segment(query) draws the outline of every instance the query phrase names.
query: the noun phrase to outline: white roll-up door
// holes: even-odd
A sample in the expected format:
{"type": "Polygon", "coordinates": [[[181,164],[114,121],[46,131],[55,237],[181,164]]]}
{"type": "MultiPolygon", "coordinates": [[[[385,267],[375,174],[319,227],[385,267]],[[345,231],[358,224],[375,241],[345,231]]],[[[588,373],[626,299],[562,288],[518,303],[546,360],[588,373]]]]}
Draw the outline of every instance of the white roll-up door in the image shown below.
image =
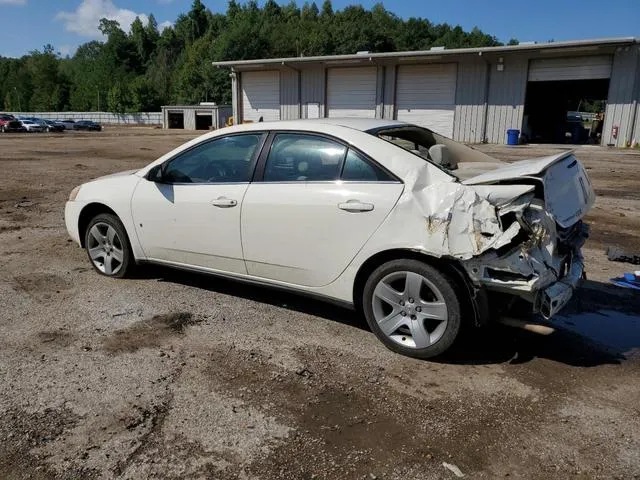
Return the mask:
{"type": "Polygon", "coordinates": [[[399,66],[397,72],[396,103],[397,119],[423,126],[449,138],[453,137],[457,64],[415,65],[399,66]]]}
{"type": "Polygon", "coordinates": [[[256,122],[261,118],[265,121],[280,120],[280,77],[278,71],[260,71],[258,72],[242,72],[241,77],[243,121],[252,121],[256,122]]]}
{"type": "Polygon", "coordinates": [[[332,68],[328,70],[327,79],[327,101],[328,117],[347,117],[376,118],[376,101],[377,71],[376,67],[351,67],[349,68],[332,68]]]}
{"type": "Polygon", "coordinates": [[[563,58],[541,59],[535,59],[530,61],[528,81],[549,81],[603,79],[610,78],[612,67],[612,57],[608,55],[603,56],[594,56],[563,58]]]}

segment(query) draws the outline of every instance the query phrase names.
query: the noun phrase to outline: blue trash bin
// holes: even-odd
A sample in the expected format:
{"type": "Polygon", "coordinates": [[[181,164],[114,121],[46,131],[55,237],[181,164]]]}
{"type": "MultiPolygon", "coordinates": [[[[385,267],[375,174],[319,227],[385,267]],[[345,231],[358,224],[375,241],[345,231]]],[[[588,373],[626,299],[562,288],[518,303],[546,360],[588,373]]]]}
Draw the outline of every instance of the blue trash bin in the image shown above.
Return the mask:
{"type": "Polygon", "coordinates": [[[518,145],[519,143],[519,137],[520,131],[517,129],[508,129],[507,132],[507,145],[518,145]]]}

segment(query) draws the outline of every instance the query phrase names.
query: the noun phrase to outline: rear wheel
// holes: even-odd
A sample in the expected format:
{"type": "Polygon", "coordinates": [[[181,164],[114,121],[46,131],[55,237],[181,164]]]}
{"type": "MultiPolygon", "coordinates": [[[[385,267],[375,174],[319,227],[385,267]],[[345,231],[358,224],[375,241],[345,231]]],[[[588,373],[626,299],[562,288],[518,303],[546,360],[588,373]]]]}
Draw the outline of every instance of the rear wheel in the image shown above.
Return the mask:
{"type": "Polygon", "coordinates": [[[377,268],[370,276],[363,291],[363,308],[366,319],[371,329],[386,346],[393,351],[408,356],[425,359],[442,354],[453,344],[460,330],[461,320],[461,304],[453,286],[453,282],[438,270],[420,261],[409,259],[389,261],[377,268]]]}
{"type": "Polygon", "coordinates": [[[130,274],[135,265],[135,262],[125,229],[120,220],[114,215],[105,213],[98,215],[92,219],[87,228],[85,235],[85,247],[90,260],[95,270],[106,276],[117,278],[122,278],[130,274]]]}

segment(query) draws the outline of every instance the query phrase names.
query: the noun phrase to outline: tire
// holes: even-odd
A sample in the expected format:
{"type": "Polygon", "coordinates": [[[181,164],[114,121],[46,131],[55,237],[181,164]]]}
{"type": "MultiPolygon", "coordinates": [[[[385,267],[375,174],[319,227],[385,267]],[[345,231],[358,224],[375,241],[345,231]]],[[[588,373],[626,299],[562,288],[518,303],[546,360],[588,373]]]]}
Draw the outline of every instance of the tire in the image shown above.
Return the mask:
{"type": "Polygon", "coordinates": [[[387,262],[376,269],[368,278],[363,289],[362,304],[365,317],[371,329],[382,342],[392,351],[407,356],[422,359],[431,358],[440,355],[450,348],[457,338],[461,328],[461,302],[456,293],[453,282],[444,274],[431,266],[417,260],[409,259],[400,259],[387,262]]]}
{"type": "Polygon", "coordinates": [[[96,216],[89,222],[85,234],[85,247],[89,260],[96,271],[102,275],[114,278],[122,278],[130,276],[135,267],[135,261],[127,234],[122,222],[114,214],[104,213],[96,216]]]}

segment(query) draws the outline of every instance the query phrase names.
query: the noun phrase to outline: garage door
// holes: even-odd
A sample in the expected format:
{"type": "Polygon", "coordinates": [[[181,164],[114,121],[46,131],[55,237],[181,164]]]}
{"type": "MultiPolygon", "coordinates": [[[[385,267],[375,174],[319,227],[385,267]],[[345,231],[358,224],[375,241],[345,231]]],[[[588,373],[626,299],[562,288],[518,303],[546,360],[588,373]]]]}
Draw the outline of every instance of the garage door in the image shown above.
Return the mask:
{"type": "Polygon", "coordinates": [[[457,68],[456,64],[440,64],[436,65],[415,65],[398,67],[396,101],[397,119],[422,126],[448,137],[453,137],[455,105],[456,77],[457,68]]]}
{"type": "Polygon", "coordinates": [[[349,117],[376,118],[376,97],[377,71],[376,67],[355,67],[353,68],[334,68],[328,70],[327,83],[327,99],[328,117],[349,117]]]}
{"type": "Polygon", "coordinates": [[[278,71],[263,71],[259,72],[241,72],[242,102],[243,121],[257,121],[262,117],[263,121],[280,120],[280,80],[278,71]]]}
{"type": "Polygon", "coordinates": [[[549,59],[539,59],[531,60],[529,68],[529,81],[549,81],[601,79],[610,78],[612,67],[612,56],[589,56],[587,57],[557,58],[549,59]]]}

